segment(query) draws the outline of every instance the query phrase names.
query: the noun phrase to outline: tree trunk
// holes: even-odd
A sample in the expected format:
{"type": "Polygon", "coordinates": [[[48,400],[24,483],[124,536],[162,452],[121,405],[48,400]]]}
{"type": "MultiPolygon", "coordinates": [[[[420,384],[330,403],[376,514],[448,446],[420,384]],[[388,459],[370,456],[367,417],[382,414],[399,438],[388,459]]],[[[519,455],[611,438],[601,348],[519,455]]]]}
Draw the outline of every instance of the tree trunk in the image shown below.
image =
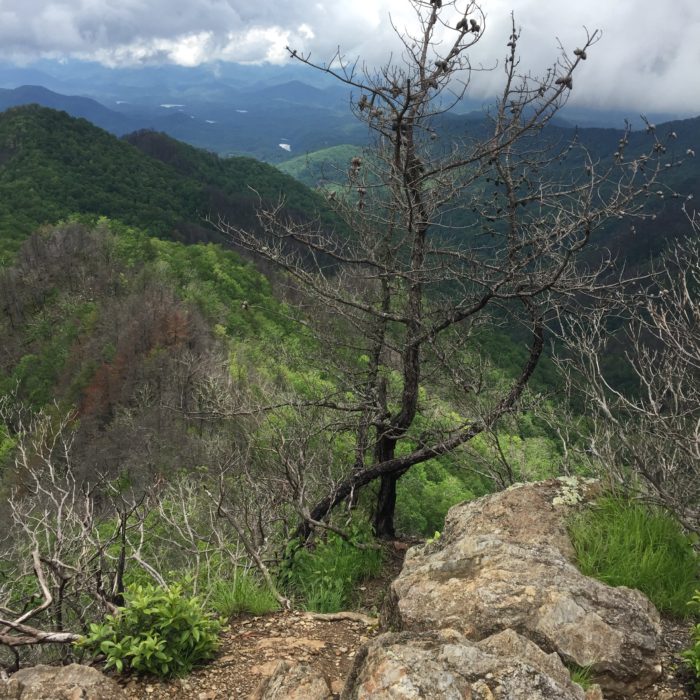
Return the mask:
{"type": "MultiPolygon", "coordinates": [[[[350,475],[339,483],[332,493],[318,502],[311,511],[311,520],[321,520],[327,517],[334,508],[360,489],[374,481],[393,476],[395,482],[414,465],[451,452],[491,426],[502,416],[513,411],[537,365],[542,354],[544,345],[544,334],[543,323],[536,318],[533,328],[533,340],[528,360],[524,367],[520,376],[514,383],[510,390],[486,416],[457,433],[431,446],[422,446],[410,454],[395,458],[391,452],[392,457],[369,466],[363,470],[350,475]]],[[[305,542],[312,532],[312,528],[305,518],[299,525],[293,536],[305,542]]]]}
{"type": "MultiPolygon", "coordinates": [[[[401,474],[387,473],[380,476],[380,486],[375,507],[373,523],[374,533],[377,538],[384,539],[395,539],[394,518],[396,499],[396,482],[401,474]]],[[[393,459],[395,455],[396,440],[388,435],[388,429],[384,428],[385,433],[378,438],[375,448],[375,463],[382,463],[393,459]]]]}
{"type": "Polygon", "coordinates": [[[396,500],[396,484],[401,474],[386,474],[381,477],[374,518],[374,530],[376,537],[383,539],[395,539],[394,519],[396,500]]]}

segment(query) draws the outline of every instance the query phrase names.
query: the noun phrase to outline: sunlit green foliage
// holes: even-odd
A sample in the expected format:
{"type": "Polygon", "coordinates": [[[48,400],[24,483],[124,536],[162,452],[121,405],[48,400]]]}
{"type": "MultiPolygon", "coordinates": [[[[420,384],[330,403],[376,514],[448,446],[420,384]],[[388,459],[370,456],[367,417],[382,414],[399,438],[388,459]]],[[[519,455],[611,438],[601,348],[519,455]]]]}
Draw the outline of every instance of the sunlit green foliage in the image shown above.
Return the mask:
{"type": "Polygon", "coordinates": [[[16,444],[16,442],[10,433],[6,425],[0,423],[0,478],[2,474],[2,468],[12,452],[16,444]]]}
{"type": "MultiPolygon", "coordinates": [[[[696,689],[700,691],[700,624],[695,624],[692,629],[691,636],[692,646],[683,652],[683,659],[693,672],[697,680],[696,689]]],[[[700,590],[696,590],[692,599],[688,602],[689,609],[695,616],[700,616],[700,590]]]]}
{"type": "Polygon", "coordinates": [[[354,157],[359,155],[362,151],[361,147],[353,145],[344,144],[331,147],[293,158],[276,165],[280,170],[310,187],[327,186],[333,183],[341,183],[345,182],[350,161],[354,157]]]}
{"type": "Polygon", "coordinates": [[[468,473],[460,472],[452,465],[445,464],[446,460],[434,460],[427,463],[417,465],[404,475],[397,485],[396,526],[399,532],[428,536],[443,529],[445,516],[449,508],[459,502],[472,499],[483,494],[485,485],[468,473]]]}

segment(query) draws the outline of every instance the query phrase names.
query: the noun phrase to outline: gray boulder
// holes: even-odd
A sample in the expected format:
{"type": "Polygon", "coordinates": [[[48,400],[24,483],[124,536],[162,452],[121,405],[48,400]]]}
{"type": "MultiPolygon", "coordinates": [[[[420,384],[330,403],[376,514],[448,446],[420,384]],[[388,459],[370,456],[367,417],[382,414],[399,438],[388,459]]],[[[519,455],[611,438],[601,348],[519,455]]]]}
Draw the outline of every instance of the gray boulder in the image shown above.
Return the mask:
{"type": "Polygon", "coordinates": [[[455,631],[444,629],[436,632],[383,634],[365,645],[358,655],[341,696],[342,700],[407,700],[427,698],[434,700],[579,700],[593,700],[602,696],[585,693],[581,687],[571,682],[568,672],[556,655],[547,655],[534,644],[510,631],[475,644],[455,631]]]}
{"type": "Polygon", "coordinates": [[[18,671],[6,682],[0,682],[0,699],[5,700],[127,700],[127,696],[117,683],[92,667],[76,664],[60,667],[39,665],[18,671]]]}
{"type": "Polygon", "coordinates": [[[333,696],[327,680],[323,675],[315,671],[309,666],[305,664],[291,664],[286,661],[281,661],[270,676],[263,680],[252,696],[250,700],[330,700],[333,696]]]}
{"type": "Polygon", "coordinates": [[[593,484],[557,479],[535,484],[521,485],[450,509],[443,534],[436,542],[409,550],[401,573],[391,586],[382,622],[395,630],[416,632],[452,627],[475,642],[510,628],[534,642],[545,652],[555,652],[566,662],[589,668],[606,693],[630,695],[654,682],[662,670],[656,658],[661,631],[658,613],[648,599],[638,591],[621,587],[613,588],[582,575],[573,564],[573,550],[565,525],[574,508],[591,499],[597,491],[593,484]]]}

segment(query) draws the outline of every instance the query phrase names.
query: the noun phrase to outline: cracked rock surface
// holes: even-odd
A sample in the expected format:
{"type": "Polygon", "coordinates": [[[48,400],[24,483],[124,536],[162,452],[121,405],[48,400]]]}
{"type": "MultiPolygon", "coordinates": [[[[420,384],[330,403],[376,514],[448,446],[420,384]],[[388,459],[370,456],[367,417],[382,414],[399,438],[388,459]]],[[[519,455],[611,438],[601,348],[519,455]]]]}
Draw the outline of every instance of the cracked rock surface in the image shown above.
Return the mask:
{"type": "Polygon", "coordinates": [[[608,696],[631,696],[654,683],[662,673],[658,655],[662,627],[657,610],[641,592],[621,587],[613,588],[581,574],[573,563],[573,550],[565,525],[572,511],[596,496],[596,485],[583,482],[573,485],[567,480],[556,480],[522,485],[453,507],[447,516],[444,533],[437,541],[409,550],[402,571],[391,587],[383,622],[392,629],[414,633],[449,628],[476,642],[509,628],[533,642],[546,653],[556,652],[566,663],[588,668],[608,696]]]}

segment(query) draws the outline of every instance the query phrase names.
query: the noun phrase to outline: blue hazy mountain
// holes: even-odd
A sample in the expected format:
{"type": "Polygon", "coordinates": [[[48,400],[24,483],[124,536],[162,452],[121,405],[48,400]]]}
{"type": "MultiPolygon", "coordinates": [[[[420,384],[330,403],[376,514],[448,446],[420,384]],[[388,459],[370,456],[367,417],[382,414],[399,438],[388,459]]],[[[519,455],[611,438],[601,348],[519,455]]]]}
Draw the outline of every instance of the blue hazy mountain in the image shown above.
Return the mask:
{"type": "MultiPolygon", "coordinates": [[[[175,138],[224,155],[248,155],[273,163],[341,144],[363,145],[368,137],[366,128],[355,120],[349,110],[350,90],[327,75],[293,64],[281,66],[216,63],[190,67],[168,65],[121,68],[109,68],[94,62],[41,60],[29,66],[21,67],[0,63],[0,87],[11,90],[0,97],[0,108],[33,102],[83,117],[117,135],[144,128],[165,132],[175,138]]],[[[622,128],[626,118],[641,127],[641,119],[635,111],[591,111],[568,106],[557,117],[556,125],[563,127],[622,128]]],[[[458,119],[483,119],[483,105],[465,99],[451,115],[458,119]]],[[[677,119],[679,114],[648,114],[656,124],[677,119]]]]}
{"type": "Polygon", "coordinates": [[[84,96],[59,94],[40,86],[26,85],[12,89],[0,89],[0,111],[16,106],[34,104],[64,111],[72,116],[84,118],[118,136],[139,129],[151,129],[164,132],[175,138],[224,155],[247,155],[271,162],[278,162],[296,154],[313,151],[340,143],[362,143],[366,138],[366,131],[347,110],[347,99],[342,100],[336,91],[321,89],[293,81],[285,84],[265,86],[259,89],[230,89],[225,93],[211,89],[208,94],[201,85],[191,94],[182,89],[175,97],[170,93],[138,101],[129,93],[130,100],[114,100],[105,104],[84,96]],[[283,148],[279,144],[288,145],[289,149],[283,148]]]}
{"type": "Polygon", "coordinates": [[[35,85],[24,85],[14,89],[0,89],[0,112],[12,107],[32,104],[36,104],[58,110],[64,111],[75,117],[81,117],[106,130],[119,135],[125,134],[137,128],[137,124],[130,117],[108,108],[91,98],[65,95],[54,92],[44,87],[35,85]]]}

